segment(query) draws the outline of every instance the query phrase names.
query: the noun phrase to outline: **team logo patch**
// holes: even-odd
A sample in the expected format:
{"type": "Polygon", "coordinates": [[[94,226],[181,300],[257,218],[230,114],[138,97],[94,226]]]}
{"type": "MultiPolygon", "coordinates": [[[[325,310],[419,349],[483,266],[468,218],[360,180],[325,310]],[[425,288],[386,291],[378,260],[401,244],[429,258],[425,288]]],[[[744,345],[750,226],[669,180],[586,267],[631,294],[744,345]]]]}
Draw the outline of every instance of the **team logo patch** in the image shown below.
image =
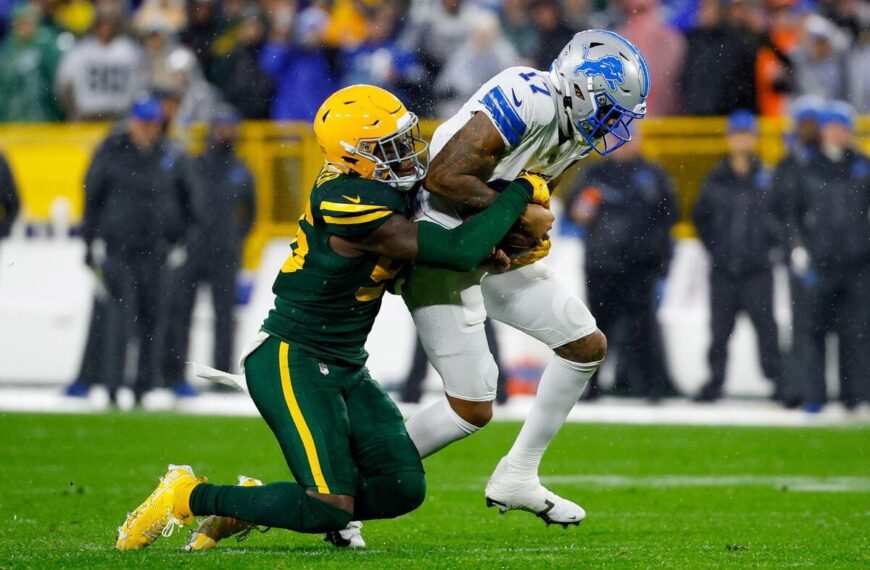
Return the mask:
{"type": "Polygon", "coordinates": [[[574,68],[574,75],[584,74],[588,77],[592,78],[600,75],[605,81],[611,90],[616,89],[616,86],[624,84],[625,80],[625,70],[622,62],[618,57],[611,55],[607,55],[597,60],[593,60],[587,59],[588,51],[588,47],[584,47],[584,62],[574,68]]]}

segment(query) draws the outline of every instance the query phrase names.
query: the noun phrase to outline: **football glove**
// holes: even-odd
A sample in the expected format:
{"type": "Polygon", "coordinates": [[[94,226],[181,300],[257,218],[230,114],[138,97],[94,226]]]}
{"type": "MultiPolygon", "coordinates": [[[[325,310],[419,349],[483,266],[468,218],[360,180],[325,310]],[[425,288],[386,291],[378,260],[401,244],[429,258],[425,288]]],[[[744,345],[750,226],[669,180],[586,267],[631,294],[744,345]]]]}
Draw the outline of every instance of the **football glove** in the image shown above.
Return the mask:
{"type": "Polygon", "coordinates": [[[528,252],[513,259],[511,263],[511,269],[514,269],[532,264],[544,258],[549,254],[551,246],[551,242],[548,238],[543,240],[540,240],[537,246],[528,252]]]}
{"type": "Polygon", "coordinates": [[[532,197],[531,202],[549,208],[550,206],[550,190],[545,179],[535,174],[524,172],[515,179],[519,181],[521,180],[526,182],[531,185],[532,191],[532,197]]]}

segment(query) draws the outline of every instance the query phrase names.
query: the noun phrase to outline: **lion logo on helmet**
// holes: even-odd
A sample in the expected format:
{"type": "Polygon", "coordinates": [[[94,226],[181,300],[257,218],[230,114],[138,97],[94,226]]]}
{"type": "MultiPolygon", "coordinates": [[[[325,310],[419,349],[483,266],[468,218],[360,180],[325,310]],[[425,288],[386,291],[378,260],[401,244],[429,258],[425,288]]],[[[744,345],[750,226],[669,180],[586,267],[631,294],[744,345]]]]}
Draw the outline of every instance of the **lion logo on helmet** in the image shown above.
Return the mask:
{"type": "Polygon", "coordinates": [[[581,64],[576,66],[573,71],[574,75],[578,75],[582,73],[591,78],[597,76],[601,76],[607,84],[610,90],[615,90],[616,86],[624,84],[625,80],[625,72],[622,61],[617,57],[613,55],[606,55],[596,60],[587,59],[589,47],[585,45],[583,55],[584,60],[581,64]]]}

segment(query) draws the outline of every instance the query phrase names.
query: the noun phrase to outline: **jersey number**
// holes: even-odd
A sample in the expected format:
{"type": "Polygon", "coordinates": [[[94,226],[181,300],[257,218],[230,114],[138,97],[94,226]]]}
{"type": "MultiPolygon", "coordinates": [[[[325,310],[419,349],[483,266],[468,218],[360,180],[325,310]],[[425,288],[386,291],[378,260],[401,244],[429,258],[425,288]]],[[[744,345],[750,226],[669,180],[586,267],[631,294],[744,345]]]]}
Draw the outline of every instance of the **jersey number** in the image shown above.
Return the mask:
{"type": "Polygon", "coordinates": [[[540,93],[548,96],[551,94],[548,88],[542,83],[540,85],[530,81],[538,76],[536,72],[529,72],[527,73],[520,73],[519,76],[526,81],[530,83],[529,87],[532,93],[540,93]]]}
{"type": "Polygon", "coordinates": [[[360,287],[355,294],[356,299],[361,302],[366,302],[376,300],[382,297],[386,286],[386,282],[394,278],[401,269],[401,265],[393,260],[385,257],[380,257],[370,276],[371,281],[376,284],[374,286],[360,287]]]}

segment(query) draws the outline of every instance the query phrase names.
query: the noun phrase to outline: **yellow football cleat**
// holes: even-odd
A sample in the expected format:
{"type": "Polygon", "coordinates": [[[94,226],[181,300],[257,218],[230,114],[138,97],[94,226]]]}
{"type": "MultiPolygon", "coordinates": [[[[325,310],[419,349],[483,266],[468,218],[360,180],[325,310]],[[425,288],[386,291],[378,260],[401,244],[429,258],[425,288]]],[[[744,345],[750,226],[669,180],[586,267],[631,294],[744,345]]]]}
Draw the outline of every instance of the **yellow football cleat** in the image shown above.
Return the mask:
{"type": "Polygon", "coordinates": [[[132,550],[144,548],[152,543],[160,536],[170,536],[176,526],[180,527],[193,522],[193,516],[189,507],[189,498],[192,491],[198,484],[207,482],[207,478],[195,476],[191,467],[186,465],[169,465],[166,474],[161,478],[158,486],[145,501],[130,514],[119,530],[116,546],[117,550],[132,550]]]}
{"type": "MultiPolygon", "coordinates": [[[[182,549],[187,552],[207,550],[216,546],[217,542],[227,537],[241,533],[238,540],[243,540],[255,528],[253,524],[230,517],[212,515],[201,521],[188,542],[182,549]]],[[[240,475],[238,485],[245,487],[263,486],[262,481],[240,475]]]]}

